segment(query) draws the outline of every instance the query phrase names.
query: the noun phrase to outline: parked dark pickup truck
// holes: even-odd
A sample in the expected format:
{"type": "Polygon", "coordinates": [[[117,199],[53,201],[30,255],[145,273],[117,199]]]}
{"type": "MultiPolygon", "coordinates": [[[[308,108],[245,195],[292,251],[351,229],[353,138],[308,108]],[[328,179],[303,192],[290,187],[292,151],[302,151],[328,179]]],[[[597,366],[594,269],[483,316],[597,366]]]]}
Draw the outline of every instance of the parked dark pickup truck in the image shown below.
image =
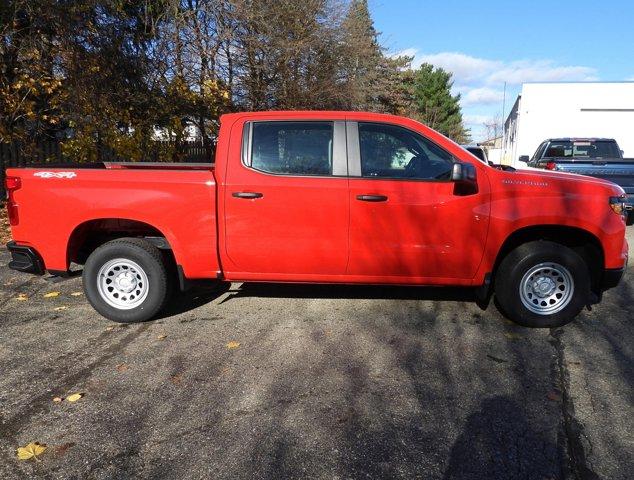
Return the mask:
{"type": "Polygon", "coordinates": [[[599,138],[556,138],[544,140],[531,158],[525,155],[520,157],[519,161],[527,163],[530,167],[587,175],[608,180],[622,187],[630,199],[634,202],[634,158],[623,158],[622,153],[615,139],[599,138]]]}

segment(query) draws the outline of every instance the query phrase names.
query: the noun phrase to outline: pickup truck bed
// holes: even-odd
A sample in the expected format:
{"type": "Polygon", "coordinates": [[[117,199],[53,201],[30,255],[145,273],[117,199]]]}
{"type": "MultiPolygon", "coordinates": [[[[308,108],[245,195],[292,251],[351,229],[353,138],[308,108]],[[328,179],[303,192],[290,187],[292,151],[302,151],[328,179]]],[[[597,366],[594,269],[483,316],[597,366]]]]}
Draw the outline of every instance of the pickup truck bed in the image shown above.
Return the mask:
{"type": "Polygon", "coordinates": [[[114,239],[119,232],[135,232],[146,236],[165,237],[174,251],[180,252],[178,262],[189,279],[216,278],[219,271],[217,254],[215,181],[212,164],[95,163],[70,165],[64,163],[61,169],[46,165],[41,169],[36,166],[19,169],[22,186],[15,196],[29,191],[29,201],[20,201],[19,214],[21,220],[18,228],[14,228],[14,241],[22,245],[33,246],[46,261],[46,270],[60,274],[66,273],[70,261],[84,260],[80,247],[91,249],[93,232],[107,230],[114,239]],[[67,238],[67,248],[61,248],[55,239],[67,238]],[[22,219],[41,219],[38,221],[26,221],[22,219]],[[41,230],[45,222],[46,230],[41,230]]]}

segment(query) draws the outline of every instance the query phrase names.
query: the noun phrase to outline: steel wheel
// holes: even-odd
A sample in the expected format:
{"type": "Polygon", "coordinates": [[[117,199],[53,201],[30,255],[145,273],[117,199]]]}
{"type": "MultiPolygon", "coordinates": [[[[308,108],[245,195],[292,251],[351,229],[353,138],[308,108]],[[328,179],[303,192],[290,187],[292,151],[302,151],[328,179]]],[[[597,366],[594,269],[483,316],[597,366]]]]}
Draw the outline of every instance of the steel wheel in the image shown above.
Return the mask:
{"type": "Polygon", "coordinates": [[[549,263],[540,263],[529,269],[523,276],[519,286],[519,292],[521,300],[524,306],[532,312],[539,315],[551,315],[561,311],[570,303],[574,293],[574,283],[573,278],[568,269],[557,263],[549,263]]]}
{"type": "Polygon", "coordinates": [[[123,258],[115,258],[105,263],[100,269],[97,276],[97,285],[99,294],[108,305],[120,310],[127,310],[132,309],[143,303],[147,296],[149,291],[149,282],[146,272],[138,264],[131,260],[123,258]]]}

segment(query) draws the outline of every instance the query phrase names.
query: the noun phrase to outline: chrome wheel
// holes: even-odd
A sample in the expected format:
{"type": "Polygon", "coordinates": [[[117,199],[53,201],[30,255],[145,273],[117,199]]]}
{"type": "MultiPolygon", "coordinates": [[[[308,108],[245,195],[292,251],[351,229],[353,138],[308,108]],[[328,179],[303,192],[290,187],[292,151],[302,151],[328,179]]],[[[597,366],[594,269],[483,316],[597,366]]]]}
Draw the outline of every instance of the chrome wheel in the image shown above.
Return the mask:
{"type": "Polygon", "coordinates": [[[149,290],[149,284],[147,275],[143,269],[136,263],[128,259],[118,258],[106,262],[100,269],[97,276],[97,283],[98,291],[103,300],[111,306],[121,310],[127,310],[132,309],[140,305],[147,297],[149,290]]]}
{"type": "Polygon", "coordinates": [[[536,265],[527,271],[524,275],[520,283],[519,292],[521,300],[524,306],[532,312],[541,315],[551,315],[559,312],[565,308],[570,302],[573,296],[574,290],[574,282],[572,276],[567,268],[559,264],[547,262],[536,265]]]}

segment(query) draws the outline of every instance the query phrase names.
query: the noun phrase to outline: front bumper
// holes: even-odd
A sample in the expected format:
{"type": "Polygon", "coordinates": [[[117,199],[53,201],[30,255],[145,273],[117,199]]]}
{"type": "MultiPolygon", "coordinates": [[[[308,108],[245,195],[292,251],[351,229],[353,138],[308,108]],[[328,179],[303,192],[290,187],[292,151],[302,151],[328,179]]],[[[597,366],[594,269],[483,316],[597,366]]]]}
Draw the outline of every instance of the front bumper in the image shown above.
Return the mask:
{"type": "Polygon", "coordinates": [[[11,254],[12,258],[8,265],[11,269],[22,272],[41,275],[45,273],[44,262],[36,250],[31,247],[18,245],[13,240],[7,244],[7,248],[11,254]]]}

